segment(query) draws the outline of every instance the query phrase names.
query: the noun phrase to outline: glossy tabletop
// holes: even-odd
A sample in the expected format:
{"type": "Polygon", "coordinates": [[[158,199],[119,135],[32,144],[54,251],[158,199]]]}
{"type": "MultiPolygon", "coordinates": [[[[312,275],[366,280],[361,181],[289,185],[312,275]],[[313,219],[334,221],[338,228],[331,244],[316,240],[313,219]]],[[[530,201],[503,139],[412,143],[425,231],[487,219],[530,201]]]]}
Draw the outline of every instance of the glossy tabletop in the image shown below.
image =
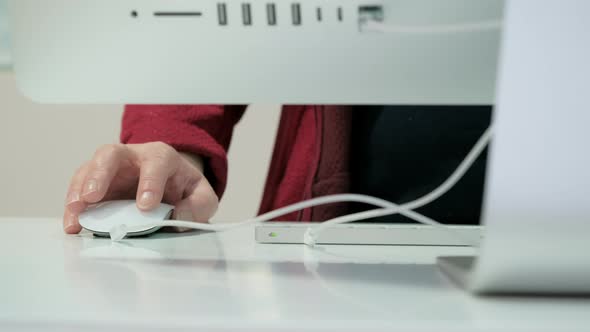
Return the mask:
{"type": "Polygon", "coordinates": [[[254,228],[246,227],[221,233],[193,232],[179,234],[162,232],[152,236],[113,243],[108,239],[96,238],[87,233],[76,236],[63,235],[59,219],[16,219],[0,218],[0,331],[39,331],[68,330],[113,331],[159,330],[224,331],[236,330],[249,331],[273,330],[288,331],[358,330],[369,331],[556,331],[590,331],[590,299],[574,298],[474,297],[454,287],[437,269],[434,262],[437,255],[466,255],[474,253],[469,247],[323,246],[313,249],[300,245],[257,244],[254,240],[254,228]]]}

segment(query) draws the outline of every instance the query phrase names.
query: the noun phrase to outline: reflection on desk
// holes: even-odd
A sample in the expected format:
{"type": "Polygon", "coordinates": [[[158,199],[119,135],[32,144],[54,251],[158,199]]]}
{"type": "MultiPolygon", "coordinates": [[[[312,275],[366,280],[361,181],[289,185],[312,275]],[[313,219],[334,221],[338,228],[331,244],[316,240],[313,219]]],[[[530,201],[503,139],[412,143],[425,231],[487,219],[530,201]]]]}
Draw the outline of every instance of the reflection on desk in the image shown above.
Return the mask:
{"type": "Polygon", "coordinates": [[[590,324],[590,300],[549,298],[476,298],[457,289],[440,274],[434,264],[437,255],[473,255],[473,249],[453,247],[333,246],[323,246],[313,249],[300,245],[255,244],[252,226],[220,233],[196,232],[178,234],[161,232],[150,237],[125,240],[119,243],[85,234],[69,236],[63,234],[58,219],[0,219],[0,261],[2,280],[0,288],[0,331],[82,328],[99,331],[106,328],[127,331],[149,327],[153,330],[172,328],[186,329],[255,330],[266,328],[297,331],[308,330],[376,330],[454,331],[503,330],[509,327],[530,331],[565,329],[587,331],[590,324]]]}

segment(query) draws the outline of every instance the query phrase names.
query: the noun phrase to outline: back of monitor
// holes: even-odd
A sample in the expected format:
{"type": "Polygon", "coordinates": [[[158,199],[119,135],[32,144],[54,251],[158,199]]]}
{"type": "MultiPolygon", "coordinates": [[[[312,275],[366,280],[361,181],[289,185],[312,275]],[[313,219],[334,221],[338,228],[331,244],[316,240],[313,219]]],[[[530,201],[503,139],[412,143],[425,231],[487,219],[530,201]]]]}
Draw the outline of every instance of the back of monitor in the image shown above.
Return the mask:
{"type": "Polygon", "coordinates": [[[495,136],[492,145],[486,189],[484,220],[486,230],[479,257],[468,279],[468,288],[481,293],[517,293],[590,294],[590,130],[590,108],[588,98],[590,94],[590,19],[590,2],[584,0],[552,1],[518,0],[507,2],[505,33],[502,47],[497,104],[494,116],[495,136]]]}
{"type": "Polygon", "coordinates": [[[500,22],[504,0],[307,0],[303,1],[143,0],[12,0],[11,5],[15,66],[18,84],[25,95],[39,102],[62,103],[138,103],[175,104],[275,102],[279,103],[338,104],[489,104],[493,103],[500,28],[478,28],[478,23],[500,22]],[[384,25],[392,31],[362,28],[367,21],[384,25]]]}

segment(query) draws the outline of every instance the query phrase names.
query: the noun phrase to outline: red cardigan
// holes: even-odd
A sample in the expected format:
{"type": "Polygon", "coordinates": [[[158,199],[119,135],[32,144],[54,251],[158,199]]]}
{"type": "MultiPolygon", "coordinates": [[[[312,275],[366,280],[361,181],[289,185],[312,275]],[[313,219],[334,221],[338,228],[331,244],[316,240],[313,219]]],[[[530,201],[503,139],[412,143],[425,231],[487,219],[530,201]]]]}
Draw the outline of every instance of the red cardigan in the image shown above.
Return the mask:
{"type": "MultiPolygon", "coordinates": [[[[285,106],[283,108],[271,163],[259,212],[263,213],[310,198],[331,194],[349,192],[349,168],[350,111],[347,107],[325,106],[285,106]]],[[[180,151],[198,154],[206,160],[208,167],[207,176],[220,199],[226,187],[228,170],[227,153],[232,136],[233,128],[241,118],[246,106],[197,105],[127,105],[123,116],[121,138],[122,143],[143,143],[157,141],[165,142],[180,151]]],[[[346,213],[346,204],[332,204],[313,208],[283,216],[277,220],[294,221],[322,221],[346,213]]]]}

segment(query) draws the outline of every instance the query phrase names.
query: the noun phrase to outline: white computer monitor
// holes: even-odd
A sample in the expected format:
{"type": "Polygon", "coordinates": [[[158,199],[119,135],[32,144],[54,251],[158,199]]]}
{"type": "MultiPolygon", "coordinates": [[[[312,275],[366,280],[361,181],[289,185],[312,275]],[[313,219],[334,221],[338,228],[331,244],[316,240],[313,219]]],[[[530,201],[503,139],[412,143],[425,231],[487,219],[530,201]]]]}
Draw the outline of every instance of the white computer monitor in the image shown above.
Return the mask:
{"type": "Polygon", "coordinates": [[[493,103],[503,0],[305,0],[295,1],[153,0],[135,1],[113,0],[11,0],[16,79],[23,93],[36,101],[55,103],[155,103],[161,104],[238,103],[264,102],[322,104],[413,104],[460,105],[489,104],[493,103]]]}

